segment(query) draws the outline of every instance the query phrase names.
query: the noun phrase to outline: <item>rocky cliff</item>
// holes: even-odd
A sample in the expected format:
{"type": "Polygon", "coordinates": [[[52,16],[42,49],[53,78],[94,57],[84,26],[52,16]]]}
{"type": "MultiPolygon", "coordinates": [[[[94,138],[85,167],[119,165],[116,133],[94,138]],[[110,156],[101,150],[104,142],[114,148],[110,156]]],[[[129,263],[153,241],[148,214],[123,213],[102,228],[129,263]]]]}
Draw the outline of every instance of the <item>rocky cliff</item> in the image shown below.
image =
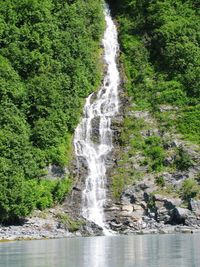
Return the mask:
{"type": "MultiPolygon", "coordinates": [[[[167,131],[162,130],[157,120],[150,112],[138,110],[136,105],[131,105],[127,106],[128,101],[124,110],[124,122],[114,122],[114,129],[116,133],[116,140],[115,167],[110,174],[110,184],[109,189],[111,192],[105,211],[108,223],[111,229],[120,233],[143,232],[159,232],[184,231],[185,228],[192,231],[200,227],[200,202],[199,198],[200,188],[200,160],[199,147],[191,143],[185,141],[180,134],[177,134],[175,130],[167,131]]],[[[173,113],[174,107],[168,106],[160,106],[160,113],[170,113],[173,120],[173,113]]]]}

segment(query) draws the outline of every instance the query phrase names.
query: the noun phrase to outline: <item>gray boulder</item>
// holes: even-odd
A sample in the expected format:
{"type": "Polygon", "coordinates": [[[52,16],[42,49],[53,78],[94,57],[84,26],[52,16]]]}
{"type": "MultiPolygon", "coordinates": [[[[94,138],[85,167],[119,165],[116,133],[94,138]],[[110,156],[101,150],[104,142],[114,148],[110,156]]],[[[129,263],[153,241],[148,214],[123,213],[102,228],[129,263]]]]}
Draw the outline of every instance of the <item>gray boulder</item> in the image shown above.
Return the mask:
{"type": "Polygon", "coordinates": [[[191,199],[189,205],[190,208],[195,214],[200,216],[200,200],[191,199]]]}
{"type": "Polygon", "coordinates": [[[154,196],[155,200],[156,218],[156,219],[158,222],[162,222],[166,224],[166,223],[170,223],[172,219],[172,211],[175,207],[180,205],[182,203],[181,199],[177,198],[167,198],[166,196],[158,195],[158,194],[154,196]]]}
{"type": "Polygon", "coordinates": [[[190,210],[188,209],[183,208],[179,207],[178,207],[174,208],[174,209],[172,213],[172,223],[177,224],[185,224],[185,221],[192,216],[192,214],[190,210]]]}

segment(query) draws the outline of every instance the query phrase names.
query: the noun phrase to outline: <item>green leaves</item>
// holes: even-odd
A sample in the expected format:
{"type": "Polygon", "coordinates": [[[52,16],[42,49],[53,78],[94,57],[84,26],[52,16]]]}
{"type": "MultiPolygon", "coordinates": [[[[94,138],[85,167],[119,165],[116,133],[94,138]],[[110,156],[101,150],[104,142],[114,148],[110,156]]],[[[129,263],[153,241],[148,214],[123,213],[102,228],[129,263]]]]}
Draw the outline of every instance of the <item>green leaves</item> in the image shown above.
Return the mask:
{"type": "Polygon", "coordinates": [[[193,107],[185,107],[180,113],[180,115],[178,119],[178,128],[181,133],[188,139],[196,143],[200,144],[200,105],[197,105],[193,107]]]}
{"type": "Polygon", "coordinates": [[[149,162],[152,169],[152,170],[157,172],[161,171],[164,164],[165,154],[161,138],[157,136],[151,136],[147,138],[146,139],[145,141],[146,147],[144,147],[144,153],[150,160],[150,162],[149,162]]]}
{"type": "Polygon", "coordinates": [[[101,78],[99,65],[99,44],[102,36],[104,24],[103,7],[101,0],[96,1],[92,0],[85,1],[81,0],[68,1],[56,0],[30,0],[14,1],[4,0],[0,6],[0,133],[0,212],[1,216],[0,222],[13,221],[30,213],[33,208],[38,207],[42,209],[53,205],[53,203],[62,201],[69,187],[67,182],[38,182],[34,180],[44,176],[44,166],[50,164],[55,164],[63,167],[71,160],[72,139],[71,137],[80,117],[85,98],[99,86],[101,78]],[[40,192],[39,196],[36,191],[40,192]]]}
{"type": "Polygon", "coordinates": [[[155,116],[161,109],[160,105],[176,106],[176,108],[171,107],[173,115],[173,120],[166,117],[164,127],[167,128],[167,125],[175,126],[178,131],[182,133],[184,137],[198,144],[200,138],[199,127],[199,117],[198,106],[200,98],[200,50],[199,46],[200,42],[200,15],[197,1],[176,1],[168,0],[162,1],[158,0],[154,1],[134,1],[130,0],[118,1],[114,1],[110,0],[116,15],[119,23],[119,37],[121,45],[122,54],[121,59],[123,63],[124,71],[124,79],[127,92],[139,109],[150,109],[155,116]]]}
{"type": "Polygon", "coordinates": [[[1,169],[0,176],[0,212],[1,216],[0,218],[0,222],[7,222],[16,223],[17,219],[28,215],[35,205],[32,201],[32,197],[33,193],[32,189],[26,183],[23,177],[23,172],[21,168],[14,165],[11,161],[1,158],[0,159],[0,171],[1,169]]]}
{"type": "Polygon", "coordinates": [[[187,201],[188,201],[192,198],[194,198],[198,195],[200,191],[200,187],[197,182],[196,180],[192,179],[188,179],[184,181],[180,190],[181,192],[182,197],[187,201]]]}

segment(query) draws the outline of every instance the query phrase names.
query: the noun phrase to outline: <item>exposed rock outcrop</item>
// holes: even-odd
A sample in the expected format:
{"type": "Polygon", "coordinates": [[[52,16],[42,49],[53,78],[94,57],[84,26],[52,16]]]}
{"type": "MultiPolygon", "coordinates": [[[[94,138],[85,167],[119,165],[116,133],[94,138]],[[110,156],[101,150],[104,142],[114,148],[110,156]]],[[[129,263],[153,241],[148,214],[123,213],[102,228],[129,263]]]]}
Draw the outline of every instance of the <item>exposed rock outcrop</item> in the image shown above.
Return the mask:
{"type": "Polygon", "coordinates": [[[191,199],[191,205],[192,209],[182,207],[183,201],[179,198],[173,198],[169,196],[164,196],[157,194],[153,194],[155,190],[155,186],[152,182],[147,180],[147,181],[140,182],[136,185],[128,188],[122,193],[120,201],[114,204],[108,205],[105,209],[106,216],[107,218],[107,222],[112,230],[118,232],[123,233],[132,232],[136,232],[140,230],[154,230],[159,232],[163,232],[171,226],[176,226],[178,225],[184,228],[186,225],[190,229],[198,229],[200,226],[199,205],[199,201],[191,199]]]}
{"type": "MultiPolygon", "coordinates": [[[[200,172],[200,160],[199,147],[183,140],[180,135],[173,132],[166,132],[160,131],[156,119],[152,117],[150,113],[146,111],[140,111],[135,110],[127,112],[129,119],[138,120],[142,120],[147,129],[140,131],[140,135],[144,141],[150,137],[157,137],[161,140],[162,146],[165,152],[165,156],[162,170],[158,172],[150,171],[149,169],[148,162],[144,164],[146,159],[144,151],[136,151],[132,157],[123,157],[123,155],[128,155],[130,150],[129,141],[120,145],[120,134],[123,129],[117,129],[117,123],[114,130],[119,133],[116,139],[119,138],[116,144],[117,155],[115,168],[112,170],[110,178],[112,180],[114,176],[118,176],[118,171],[129,169],[129,173],[126,171],[124,175],[131,173],[136,173],[136,182],[126,184],[127,177],[122,175],[115,179],[124,179],[124,190],[121,191],[120,198],[116,201],[109,195],[110,198],[105,208],[105,212],[108,224],[113,231],[126,234],[128,233],[155,232],[165,233],[177,231],[178,232],[189,232],[200,228],[200,201],[191,196],[190,200],[183,195],[183,191],[184,181],[189,180],[197,182],[197,178],[200,172]]],[[[162,113],[172,109],[169,107],[162,107],[162,113]]],[[[129,137],[134,139],[134,134],[129,137]]]]}

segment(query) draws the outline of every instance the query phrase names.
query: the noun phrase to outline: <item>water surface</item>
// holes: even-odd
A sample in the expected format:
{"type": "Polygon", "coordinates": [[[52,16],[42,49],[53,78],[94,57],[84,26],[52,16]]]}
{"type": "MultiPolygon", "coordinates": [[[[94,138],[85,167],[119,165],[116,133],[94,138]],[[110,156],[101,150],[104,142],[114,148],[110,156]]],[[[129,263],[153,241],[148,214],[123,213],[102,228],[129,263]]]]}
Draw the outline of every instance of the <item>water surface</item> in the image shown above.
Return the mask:
{"type": "Polygon", "coordinates": [[[200,267],[200,235],[194,234],[176,235],[152,235],[130,236],[106,237],[76,238],[68,239],[14,242],[0,243],[0,266],[5,267],[63,267],[200,267]]]}

